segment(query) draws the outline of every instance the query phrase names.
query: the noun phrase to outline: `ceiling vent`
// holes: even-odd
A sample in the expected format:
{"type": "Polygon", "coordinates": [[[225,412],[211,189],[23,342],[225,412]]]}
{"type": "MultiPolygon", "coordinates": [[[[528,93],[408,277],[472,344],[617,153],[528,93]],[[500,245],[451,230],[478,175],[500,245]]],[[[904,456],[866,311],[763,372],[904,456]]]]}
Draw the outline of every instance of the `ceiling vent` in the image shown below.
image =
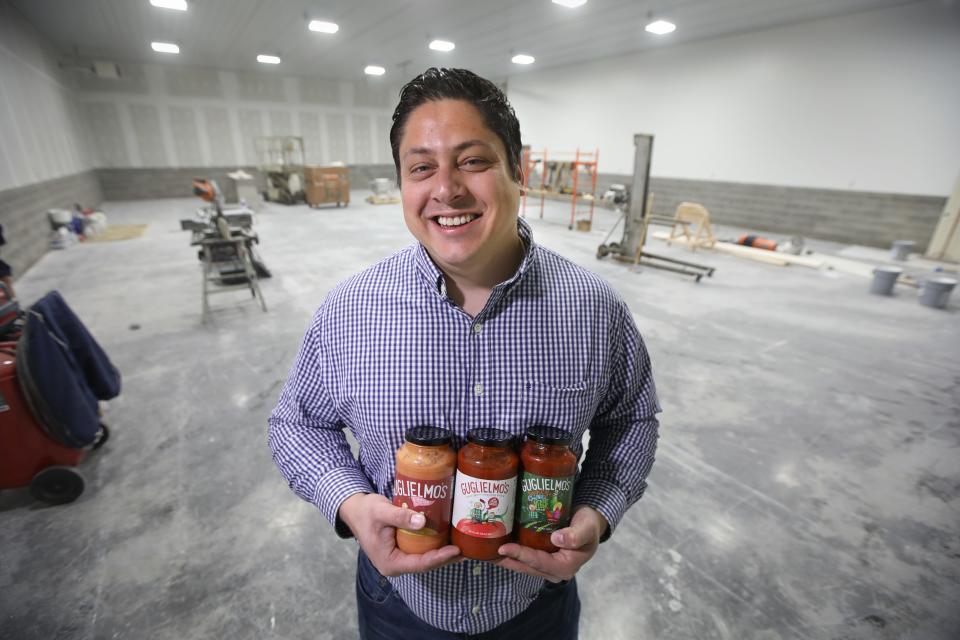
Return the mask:
{"type": "Polygon", "coordinates": [[[119,80],[122,76],[122,72],[120,67],[116,63],[104,61],[96,61],[92,62],[74,59],[62,60],[59,63],[60,68],[74,71],[108,80],[119,80]]]}
{"type": "Polygon", "coordinates": [[[121,76],[121,69],[116,63],[103,61],[95,61],[93,64],[93,71],[96,76],[103,79],[119,79],[121,76]]]}

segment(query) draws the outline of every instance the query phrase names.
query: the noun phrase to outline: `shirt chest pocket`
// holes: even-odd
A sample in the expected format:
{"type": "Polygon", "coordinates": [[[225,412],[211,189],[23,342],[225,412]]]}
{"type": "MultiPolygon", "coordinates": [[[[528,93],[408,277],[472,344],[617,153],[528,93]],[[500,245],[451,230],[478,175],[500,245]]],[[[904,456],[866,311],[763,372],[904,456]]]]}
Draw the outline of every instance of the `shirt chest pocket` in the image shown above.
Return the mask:
{"type": "Polygon", "coordinates": [[[563,386],[554,386],[534,381],[524,382],[524,389],[521,395],[521,406],[518,412],[527,426],[542,425],[558,427],[570,431],[578,438],[588,428],[596,411],[597,401],[596,387],[593,381],[585,380],[574,384],[563,386]]]}

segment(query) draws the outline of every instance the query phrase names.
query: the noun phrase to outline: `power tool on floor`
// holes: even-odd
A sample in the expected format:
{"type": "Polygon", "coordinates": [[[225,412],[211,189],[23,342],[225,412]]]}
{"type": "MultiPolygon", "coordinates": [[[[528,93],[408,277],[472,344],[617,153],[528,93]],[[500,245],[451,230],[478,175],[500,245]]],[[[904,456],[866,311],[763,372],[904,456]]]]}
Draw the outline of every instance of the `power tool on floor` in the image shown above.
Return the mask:
{"type": "MultiPolygon", "coordinates": [[[[226,240],[241,233],[245,238],[250,257],[258,278],[268,278],[272,275],[253,246],[259,243],[259,235],[252,231],[253,217],[252,213],[245,206],[233,211],[224,208],[224,197],[216,181],[205,178],[194,178],[193,183],[193,193],[210,205],[197,211],[197,221],[181,220],[182,229],[204,234],[215,234],[226,240]]],[[[198,254],[198,259],[204,260],[202,249],[198,254]]]]}

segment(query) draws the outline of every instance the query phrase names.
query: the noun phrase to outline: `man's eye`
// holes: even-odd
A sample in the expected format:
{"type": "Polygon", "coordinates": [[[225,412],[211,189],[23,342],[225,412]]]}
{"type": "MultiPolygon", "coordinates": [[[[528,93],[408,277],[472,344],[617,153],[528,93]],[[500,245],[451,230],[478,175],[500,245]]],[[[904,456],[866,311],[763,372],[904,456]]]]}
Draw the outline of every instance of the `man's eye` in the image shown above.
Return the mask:
{"type": "Polygon", "coordinates": [[[481,158],[467,158],[462,164],[469,168],[480,168],[489,165],[489,161],[485,159],[481,158]]]}
{"type": "Polygon", "coordinates": [[[428,165],[415,165],[409,169],[410,174],[411,173],[419,173],[424,171],[428,169],[428,165]]]}

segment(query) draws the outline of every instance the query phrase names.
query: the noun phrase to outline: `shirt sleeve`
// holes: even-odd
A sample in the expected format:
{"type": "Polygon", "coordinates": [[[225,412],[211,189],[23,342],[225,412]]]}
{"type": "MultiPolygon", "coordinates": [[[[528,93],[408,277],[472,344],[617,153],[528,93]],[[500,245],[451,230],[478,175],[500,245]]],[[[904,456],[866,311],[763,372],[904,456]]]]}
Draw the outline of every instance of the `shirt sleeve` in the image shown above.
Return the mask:
{"type": "Polygon", "coordinates": [[[340,537],[350,537],[350,530],[336,517],[340,506],[348,497],[356,493],[373,493],[373,488],[353,455],[343,430],[345,426],[339,417],[328,384],[334,379],[332,366],[323,342],[323,322],[326,306],[322,304],[306,334],[277,404],[268,420],[268,442],[275,463],[293,491],[303,499],[316,505],[335,528],[340,537]]]}
{"type": "Polygon", "coordinates": [[[583,504],[595,508],[609,522],[609,528],[600,541],[608,539],[630,505],[640,499],[647,485],[646,480],[654,461],[659,425],[655,414],[660,412],[649,355],[626,305],[621,300],[611,341],[610,376],[607,391],[590,426],[590,440],[575,490],[574,505],[583,504]]]}

